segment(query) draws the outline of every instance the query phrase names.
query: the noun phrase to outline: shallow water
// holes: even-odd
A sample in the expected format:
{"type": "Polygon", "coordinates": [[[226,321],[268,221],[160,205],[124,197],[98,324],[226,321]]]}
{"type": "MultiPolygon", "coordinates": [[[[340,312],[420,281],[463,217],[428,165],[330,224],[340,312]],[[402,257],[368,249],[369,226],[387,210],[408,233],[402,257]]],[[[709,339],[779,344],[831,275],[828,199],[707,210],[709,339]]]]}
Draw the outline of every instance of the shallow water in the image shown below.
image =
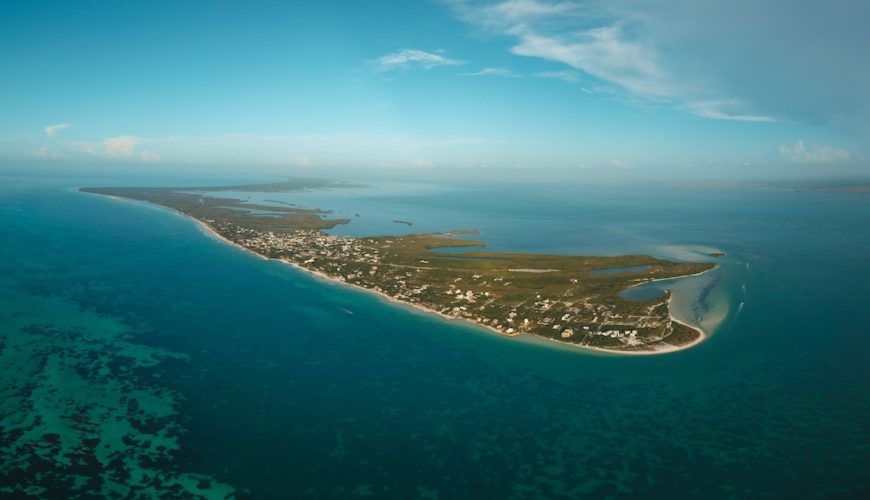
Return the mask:
{"type": "Polygon", "coordinates": [[[2,266],[0,464],[0,488],[10,489],[13,477],[53,490],[157,494],[174,487],[213,497],[234,489],[254,497],[341,498],[355,495],[402,498],[419,496],[512,498],[574,496],[748,496],[866,495],[868,483],[869,341],[863,319],[870,275],[870,236],[856,228],[870,227],[870,196],[850,194],[742,190],[698,191],[655,188],[612,190],[557,187],[536,194],[512,188],[452,188],[408,186],[307,193],[292,203],[360,213],[342,234],[477,228],[493,250],[602,254],[645,253],[676,259],[700,259],[713,250],[725,251],[718,273],[677,281],[673,307],[678,314],[718,327],[712,338],[689,350],[658,356],[628,357],[584,351],[526,338],[507,338],[391,304],[370,294],[325,282],[276,262],[265,261],[216,241],[192,222],[165,210],[72,192],[69,186],[106,183],[148,185],[150,180],[81,178],[58,181],[6,176],[0,184],[0,262],[2,266]],[[17,451],[23,440],[39,449],[28,454],[17,451]],[[62,455],[75,449],[80,467],[62,455]],[[411,220],[415,226],[395,224],[392,219],[411,220]],[[37,422],[22,434],[12,431],[37,422]]]}

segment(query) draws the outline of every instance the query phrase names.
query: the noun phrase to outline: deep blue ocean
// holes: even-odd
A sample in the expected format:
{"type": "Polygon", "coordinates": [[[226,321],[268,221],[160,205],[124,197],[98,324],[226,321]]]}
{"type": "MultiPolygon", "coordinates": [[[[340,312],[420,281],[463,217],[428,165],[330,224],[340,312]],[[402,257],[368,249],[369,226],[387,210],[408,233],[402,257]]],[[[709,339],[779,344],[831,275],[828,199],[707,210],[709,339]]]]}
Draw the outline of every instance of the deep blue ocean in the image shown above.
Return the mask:
{"type": "Polygon", "coordinates": [[[711,250],[727,252],[715,274],[683,287],[681,312],[710,326],[710,338],[693,349],[657,356],[603,355],[522,338],[504,338],[459,322],[449,322],[238,250],[209,236],[195,223],[168,210],[76,192],[79,185],[220,185],[269,179],[220,179],[85,175],[59,177],[0,172],[0,496],[14,492],[54,498],[72,496],[310,498],[576,498],[581,497],[730,498],[870,497],[870,198],[869,194],[796,192],[788,189],[680,189],[663,186],[452,186],[369,182],[367,187],[300,193],[238,194],[327,209],[352,221],[331,231],[348,235],[476,229],[493,250],[612,255],[638,252],[676,259],[707,258],[711,250]]]}

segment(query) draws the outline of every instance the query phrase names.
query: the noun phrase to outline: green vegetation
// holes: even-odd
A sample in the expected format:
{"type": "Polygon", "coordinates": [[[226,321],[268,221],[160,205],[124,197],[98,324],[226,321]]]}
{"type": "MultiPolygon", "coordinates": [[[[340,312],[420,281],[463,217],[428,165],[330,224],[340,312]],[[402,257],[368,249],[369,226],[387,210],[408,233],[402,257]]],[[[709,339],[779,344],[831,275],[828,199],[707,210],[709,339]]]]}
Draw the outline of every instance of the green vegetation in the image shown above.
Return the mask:
{"type": "MultiPolygon", "coordinates": [[[[261,205],[197,194],[193,188],[84,188],[88,192],[147,201],[172,208],[204,222],[224,238],[268,258],[281,259],[341,281],[383,293],[395,299],[483,325],[508,335],[531,334],[573,344],[622,352],[668,350],[695,342],[701,333],[670,320],[667,297],[644,302],[626,301],[616,293],[639,282],[696,274],[713,268],[711,263],[679,263],[641,255],[603,257],[484,252],[485,242],[460,238],[476,231],[356,238],[332,236],[320,231],[349,221],[345,219],[326,220],[327,210],[297,208],[285,203],[278,205],[261,205]],[[594,275],[595,270],[639,267],[643,270],[594,275]],[[460,253],[432,251],[448,247],[470,249],[460,253]]],[[[257,186],[256,191],[299,190],[309,187],[299,180],[278,185],[257,186]]],[[[209,188],[209,191],[241,190],[239,186],[228,188],[209,188]]],[[[343,187],[347,184],[324,184],[320,187],[343,187]]]]}
{"type": "MultiPolygon", "coordinates": [[[[331,212],[322,210],[283,206],[249,204],[237,199],[219,198],[200,195],[196,191],[226,191],[275,192],[279,189],[265,189],[266,185],[259,185],[257,190],[244,189],[240,186],[221,188],[84,188],[80,191],[151,202],[158,205],[169,207],[211,225],[218,222],[235,224],[258,231],[271,231],[277,233],[290,233],[300,230],[314,230],[327,229],[350,221],[346,219],[328,220],[321,218],[331,212]],[[264,216],[255,214],[252,210],[263,210],[277,215],[264,216]]],[[[305,188],[302,183],[273,184],[272,186],[285,186],[282,191],[300,191],[305,188]]],[[[324,187],[328,184],[316,184],[324,187]]],[[[332,187],[340,187],[335,185],[328,185],[332,187]]]]}

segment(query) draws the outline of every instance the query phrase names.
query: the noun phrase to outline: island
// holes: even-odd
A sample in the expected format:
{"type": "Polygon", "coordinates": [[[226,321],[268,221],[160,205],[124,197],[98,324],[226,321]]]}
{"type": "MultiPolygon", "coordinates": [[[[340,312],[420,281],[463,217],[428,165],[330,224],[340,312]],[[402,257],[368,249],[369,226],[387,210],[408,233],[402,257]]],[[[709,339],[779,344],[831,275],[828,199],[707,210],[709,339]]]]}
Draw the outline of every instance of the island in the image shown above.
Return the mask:
{"type": "Polygon", "coordinates": [[[716,267],[710,263],[675,262],[643,255],[607,256],[577,256],[485,251],[485,242],[470,238],[478,233],[472,229],[440,233],[368,237],[333,236],[323,231],[351,221],[329,217],[329,210],[300,207],[286,202],[265,204],[215,196],[215,192],[290,192],[311,189],[341,189],[352,184],[318,180],[293,180],[283,183],[243,186],[170,188],[108,187],[80,188],[83,192],[145,202],[167,207],[192,218],[221,239],[264,258],[277,259],[328,279],[365,289],[409,305],[453,319],[465,320],[503,335],[533,335],[570,345],[625,354],[652,354],[684,349],[703,340],[705,332],[676,320],[670,313],[670,293],[650,301],[632,301],[621,298],[617,292],[644,282],[699,274],[716,267]]]}

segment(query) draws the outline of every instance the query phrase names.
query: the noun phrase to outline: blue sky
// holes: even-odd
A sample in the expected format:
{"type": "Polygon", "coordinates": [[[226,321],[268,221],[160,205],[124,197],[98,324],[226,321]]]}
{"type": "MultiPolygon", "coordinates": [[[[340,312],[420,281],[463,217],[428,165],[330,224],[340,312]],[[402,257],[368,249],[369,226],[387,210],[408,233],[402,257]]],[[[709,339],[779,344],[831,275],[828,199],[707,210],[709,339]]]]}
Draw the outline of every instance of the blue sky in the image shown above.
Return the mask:
{"type": "Polygon", "coordinates": [[[243,168],[306,173],[357,171],[550,171],[590,177],[605,175],[675,178],[789,177],[866,174],[870,131],[866,118],[870,112],[870,31],[863,27],[870,15],[867,2],[659,0],[565,1],[367,1],[219,2],[215,1],[67,2],[4,2],[0,8],[0,162],[17,163],[136,165],[152,168],[243,168]]]}

